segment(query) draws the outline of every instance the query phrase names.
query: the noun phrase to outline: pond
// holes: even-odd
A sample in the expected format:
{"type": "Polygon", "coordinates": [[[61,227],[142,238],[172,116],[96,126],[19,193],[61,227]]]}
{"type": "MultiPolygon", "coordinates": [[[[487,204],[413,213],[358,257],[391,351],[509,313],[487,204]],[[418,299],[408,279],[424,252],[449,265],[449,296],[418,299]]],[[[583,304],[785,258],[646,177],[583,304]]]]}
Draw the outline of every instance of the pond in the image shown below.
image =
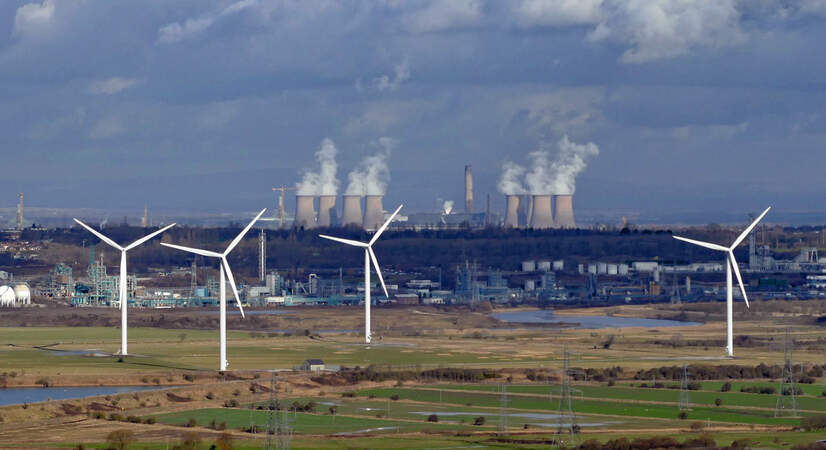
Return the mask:
{"type": "Polygon", "coordinates": [[[162,389],[171,387],[149,386],[115,386],[111,387],[93,386],[87,387],[60,387],[38,388],[12,388],[0,389],[0,406],[39,402],[50,400],[56,400],[75,399],[103,395],[115,394],[162,389]]]}
{"type": "Polygon", "coordinates": [[[529,323],[548,323],[561,324],[565,323],[578,324],[576,328],[594,329],[603,328],[658,327],[669,327],[701,325],[702,323],[683,321],[610,316],[598,315],[594,316],[576,315],[555,315],[553,311],[543,310],[530,310],[526,311],[516,311],[493,313],[492,316],[497,319],[506,322],[529,323]]]}

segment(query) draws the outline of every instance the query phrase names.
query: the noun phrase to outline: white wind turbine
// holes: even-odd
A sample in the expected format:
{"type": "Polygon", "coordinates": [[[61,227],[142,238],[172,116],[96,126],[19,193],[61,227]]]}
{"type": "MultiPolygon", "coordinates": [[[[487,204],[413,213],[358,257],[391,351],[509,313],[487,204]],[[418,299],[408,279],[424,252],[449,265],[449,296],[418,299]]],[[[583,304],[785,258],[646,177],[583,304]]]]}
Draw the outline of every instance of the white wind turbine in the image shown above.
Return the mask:
{"type": "Polygon", "coordinates": [[[258,219],[266,212],[266,207],[241,231],[229,245],[223,253],[164,243],[161,245],[208,257],[220,258],[220,294],[219,309],[220,316],[219,320],[220,324],[220,371],[226,371],[228,363],[226,356],[226,278],[228,278],[235,297],[237,307],[239,308],[242,318],[245,317],[236,286],[233,275],[227,260],[228,255],[237,245],[258,219]]]}
{"type": "Polygon", "coordinates": [[[751,225],[742,232],[730,247],[690,239],[676,236],[672,236],[676,239],[714,250],[722,251],[727,253],[726,261],[727,299],[727,341],[726,352],[729,357],[734,357],[733,340],[733,290],[732,267],[737,278],[740,289],[747,307],[749,307],[749,304],[738,265],[733,252],[735,248],[739,246],[759,222],[769,211],[772,207],[768,207],[760,216],[751,223],[751,225]]]}
{"type": "Polygon", "coordinates": [[[389,297],[377,259],[371,247],[378,239],[402,208],[401,204],[390,217],[377,231],[368,243],[329,236],[327,235],[319,235],[320,237],[353,246],[365,249],[365,284],[364,288],[365,292],[365,343],[370,344],[372,339],[370,310],[371,306],[370,281],[370,266],[371,260],[380,281],[386,297],[389,297]]]}
{"type": "Polygon", "coordinates": [[[176,224],[171,224],[137,240],[125,247],[119,245],[109,238],[75,218],[74,221],[111,246],[117,249],[121,252],[119,287],[119,300],[121,312],[121,323],[122,339],[120,355],[128,355],[127,343],[127,309],[128,305],[127,290],[127,263],[126,252],[136,247],[162,233],[176,224]]]}

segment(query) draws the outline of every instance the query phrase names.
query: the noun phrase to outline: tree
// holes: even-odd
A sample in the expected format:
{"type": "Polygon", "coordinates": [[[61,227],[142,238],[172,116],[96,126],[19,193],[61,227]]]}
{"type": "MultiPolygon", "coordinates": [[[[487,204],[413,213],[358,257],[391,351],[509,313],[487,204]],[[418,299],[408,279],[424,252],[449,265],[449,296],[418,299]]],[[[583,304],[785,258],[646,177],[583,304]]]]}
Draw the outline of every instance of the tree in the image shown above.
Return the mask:
{"type": "Polygon", "coordinates": [[[714,402],[715,406],[721,406],[722,402],[722,399],[720,398],[716,398],[714,402]]]}
{"type": "Polygon", "coordinates": [[[486,420],[484,416],[479,416],[474,419],[474,425],[479,426],[481,426],[485,424],[486,420]]]}
{"type": "Polygon", "coordinates": [[[129,445],[134,439],[134,434],[132,431],[125,429],[121,429],[119,430],[115,430],[109,433],[106,439],[107,443],[111,445],[114,449],[122,450],[126,449],[129,445]]]}
{"type": "Polygon", "coordinates": [[[234,448],[232,435],[226,432],[225,432],[220,435],[216,441],[216,445],[218,449],[225,450],[231,450],[234,448]]]}
{"type": "Polygon", "coordinates": [[[438,415],[436,414],[432,414],[428,416],[427,421],[430,422],[438,422],[439,420],[438,415]]]}

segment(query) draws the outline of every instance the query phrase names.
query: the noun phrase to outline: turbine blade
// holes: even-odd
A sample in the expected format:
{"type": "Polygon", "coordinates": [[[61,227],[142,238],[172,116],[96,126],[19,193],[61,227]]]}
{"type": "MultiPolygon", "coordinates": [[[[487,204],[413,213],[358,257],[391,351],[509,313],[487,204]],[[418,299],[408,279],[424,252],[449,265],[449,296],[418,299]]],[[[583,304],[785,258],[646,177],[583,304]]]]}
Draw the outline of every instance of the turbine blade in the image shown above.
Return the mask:
{"type": "Polygon", "coordinates": [[[368,244],[362,242],[346,239],[331,236],[320,234],[319,236],[325,239],[336,241],[342,243],[353,246],[365,248],[368,247],[368,244]]]}
{"type": "Polygon", "coordinates": [[[381,235],[386,229],[396,216],[404,205],[400,205],[390,217],[377,231],[372,238],[369,243],[370,247],[375,242],[376,242],[381,235]]]}
{"type": "Polygon", "coordinates": [[[178,245],[165,243],[161,243],[161,245],[172,248],[209,257],[220,257],[224,256],[219,253],[211,251],[182,246],[178,245]]]}
{"type": "Polygon", "coordinates": [[[225,251],[223,255],[228,255],[243,238],[245,235],[251,228],[258,219],[263,215],[267,208],[263,208],[259,213],[236,237],[230,244],[225,251]]]}
{"type": "Polygon", "coordinates": [[[76,222],[100,239],[116,249],[123,250],[123,248],[112,240],[79,220],[75,218],[74,221],[76,222]]]}
{"type": "Polygon", "coordinates": [[[733,253],[733,251],[729,250],[729,262],[732,266],[735,274],[742,294],[747,307],[749,307],[749,304],[746,292],[739,269],[738,264],[733,253]]]}
{"type": "Polygon", "coordinates": [[[720,251],[728,251],[728,248],[720,245],[700,241],[681,237],[677,236],[672,236],[676,239],[690,243],[707,248],[720,251]]]}
{"type": "Polygon", "coordinates": [[[223,265],[230,285],[233,291],[236,301],[236,303],[241,313],[243,319],[245,317],[243,309],[241,304],[240,299],[233,275],[225,256],[221,256],[221,261],[223,265]]]}
{"type": "Polygon", "coordinates": [[[377,274],[380,281],[386,297],[389,298],[389,295],[385,285],[381,271],[376,257],[371,247],[367,246],[367,250],[371,259],[377,274]]]}
{"type": "Polygon", "coordinates": [[[769,211],[772,207],[768,207],[758,218],[753,221],[749,227],[744,230],[734,242],[730,248],[735,249],[748,235],[760,221],[769,211]]]}
{"type": "Polygon", "coordinates": [[[162,233],[177,224],[173,223],[146,236],[137,240],[131,244],[124,248],[127,251],[136,247],[158,235],[162,233]]]}

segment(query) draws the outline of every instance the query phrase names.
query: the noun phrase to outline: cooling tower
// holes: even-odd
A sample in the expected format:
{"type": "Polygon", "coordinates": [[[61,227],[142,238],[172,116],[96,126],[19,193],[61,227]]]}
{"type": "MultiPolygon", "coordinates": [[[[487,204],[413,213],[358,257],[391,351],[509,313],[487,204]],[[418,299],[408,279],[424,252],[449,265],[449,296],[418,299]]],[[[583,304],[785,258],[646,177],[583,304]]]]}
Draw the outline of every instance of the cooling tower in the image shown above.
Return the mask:
{"type": "Polygon", "coordinates": [[[531,211],[531,215],[529,227],[536,229],[544,229],[553,228],[554,225],[551,208],[551,195],[533,195],[533,199],[531,211]]]}
{"type": "Polygon", "coordinates": [[[465,165],[465,211],[468,215],[473,213],[473,181],[471,165],[465,165]]]}
{"type": "Polygon", "coordinates": [[[316,226],[314,206],[314,197],[309,195],[296,195],[296,211],[294,224],[297,229],[302,227],[306,229],[313,228],[316,226]]]}
{"type": "Polygon", "coordinates": [[[323,195],[319,197],[319,210],[317,222],[317,227],[329,227],[337,222],[335,209],[336,197],[335,195],[323,195]]]}
{"type": "Polygon", "coordinates": [[[353,225],[362,226],[363,220],[361,204],[361,197],[357,195],[343,195],[343,208],[341,224],[344,226],[353,225]]]}
{"type": "Polygon", "coordinates": [[[519,217],[520,195],[506,195],[506,213],[505,226],[515,228],[519,226],[519,217]]]}
{"type": "Polygon", "coordinates": [[[382,225],[384,221],[383,206],[382,202],[383,196],[379,195],[367,195],[365,203],[365,211],[363,225],[365,229],[376,230],[382,225]]]}
{"type": "Polygon", "coordinates": [[[572,195],[556,195],[552,198],[554,199],[553,210],[554,213],[553,220],[556,226],[560,228],[576,228],[576,227],[572,202],[572,195]]]}

